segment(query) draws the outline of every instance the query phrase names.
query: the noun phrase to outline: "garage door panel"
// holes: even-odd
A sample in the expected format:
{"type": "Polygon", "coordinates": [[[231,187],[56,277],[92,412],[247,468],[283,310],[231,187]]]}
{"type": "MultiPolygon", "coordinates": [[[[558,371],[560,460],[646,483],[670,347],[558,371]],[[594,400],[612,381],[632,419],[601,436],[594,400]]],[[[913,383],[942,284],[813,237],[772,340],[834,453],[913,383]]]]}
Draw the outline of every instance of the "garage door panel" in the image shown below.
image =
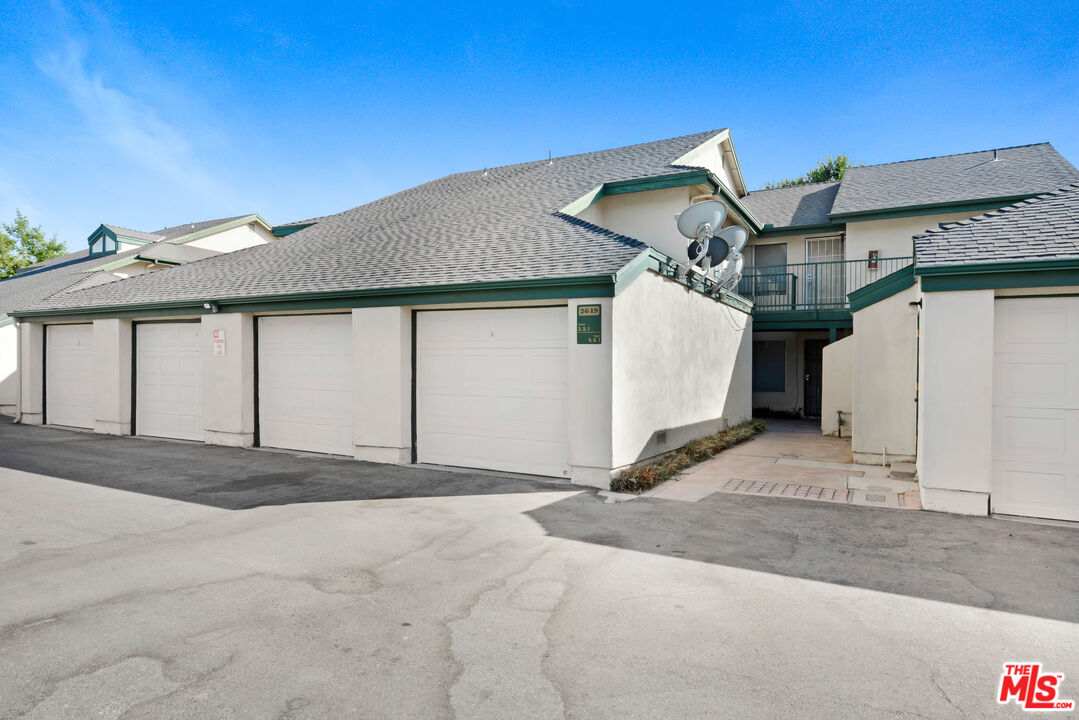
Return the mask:
{"type": "Polygon", "coordinates": [[[204,440],[202,401],[202,369],[199,339],[201,323],[148,323],[135,325],[136,367],[135,431],[138,435],[199,441],[204,440]]]}
{"type": "Polygon", "coordinates": [[[994,481],[993,512],[1070,520],[1079,520],[1079,474],[1071,466],[1041,464],[1025,462],[1021,463],[1004,462],[996,464],[994,481]]]}
{"type": "Polygon", "coordinates": [[[264,317],[259,319],[259,416],[260,444],[269,447],[335,454],[350,455],[354,453],[353,424],[353,383],[352,314],[323,315],[264,317]]]}
{"type": "Polygon", "coordinates": [[[568,366],[566,308],[540,308],[436,312],[422,312],[417,315],[417,452],[420,462],[559,476],[568,474],[567,407],[568,366]]]}
{"type": "Polygon", "coordinates": [[[993,456],[992,503],[994,512],[1066,519],[1079,519],[1079,298],[1063,297],[997,299],[995,309],[993,417],[993,456]]]}
{"type": "Polygon", "coordinates": [[[96,385],[94,378],[93,328],[90,323],[75,325],[51,325],[46,328],[45,398],[46,402],[46,421],[50,424],[90,429],[94,428],[94,413],[96,385]]]}

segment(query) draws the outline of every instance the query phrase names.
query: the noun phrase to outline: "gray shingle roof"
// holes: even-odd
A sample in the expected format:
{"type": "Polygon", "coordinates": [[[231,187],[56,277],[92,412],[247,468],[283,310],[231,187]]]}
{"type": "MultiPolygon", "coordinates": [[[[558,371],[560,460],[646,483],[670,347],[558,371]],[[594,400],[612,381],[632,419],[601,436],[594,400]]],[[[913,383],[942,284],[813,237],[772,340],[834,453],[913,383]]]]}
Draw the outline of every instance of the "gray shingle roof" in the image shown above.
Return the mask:
{"type": "MultiPolygon", "coordinates": [[[[51,296],[88,286],[118,280],[109,274],[99,279],[91,279],[102,265],[112,263],[118,259],[145,257],[168,262],[184,263],[221,254],[215,251],[192,247],[188,245],[176,245],[163,240],[158,241],[118,253],[90,258],[86,249],[31,266],[36,272],[19,274],[0,281],[0,317],[10,311],[41,303],[51,296]]],[[[119,228],[121,232],[130,233],[135,231],[119,228]]],[[[211,221],[210,227],[224,221],[211,221]]]]}
{"type": "Polygon", "coordinates": [[[161,241],[138,248],[138,257],[149,260],[181,264],[222,254],[218,251],[185,244],[174,244],[167,241],[161,241]]]}
{"type": "Polygon", "coordinates": [[[854,167],[847,170],[831,210],[833,215],[942,203],[1017,196],[1047,192],[1079,180],[1079,172],[1048,143],[997,149],[997,161],[993,160],[993,150],[877,165],[854,167]]]}
{"type": "Polygon", "coordinates": [[[161,235],[144,232],[108,224],[102,225],[115,233],[115,234],[148,241],[153,242],[163,239],[161,235]]]}
{"type": "Polygon", "coordinates": [[[180,237],[248,216],[246,215],[238,215],[225,218],[184,224],[155,231],[151,234],[167,240],[171,240],[180,237]]]}
{"type": "Polygon", "coordinates": [[[66,254],[28,266],[19,270],[17,275],[40,271],[52,267],[56,265],[79,260],[86,259],[89,253],[89,247],[81,250],[66,254]]]}
{"type": "Polygon", "coordinates": [[[922,267],[962,264],[1030,261],[1079,258],[1079,182],[1057,191],[1011,205],[964,221],[942,224],[939,228],[914,236],[916,267],[922,267]]]}
{"type": "Polygon", "coordinates": [[[841,182],[835,181],[764,190],[754,190],[741,200],[762,224],[771,224],[777,228],[828,223],[832,205],[841,182]]]}
{"type": "Polygon", "coordinates": [[[672,162],[718,133],[714,131],[638,145],[558,158],[451,175],[320,220],[318,224],[303,230],[304,242],[281,242],[253,247],[174,268],[55,297],[20,309],[74,308],[176,301],[195,301],[298,293],[430,286],[613,274],[642,252],[645,244],[560,213],[559,209],[603,183],[684,172],[672,162]]]}
{"type": "MultiPolygon", "coordinates": [[[[100,267],[102,259],[97,257],[66,265],[62,265],[40,272],[24,275],[17,275],[0,281],[0,314],[41,302],[45,299],[72,286],[87,276],[95,267],[100,267]]],[[[107,256],[106,263],[117,257],[134,256],[138,250],[130,250],[114,256],[107,256]]]]}

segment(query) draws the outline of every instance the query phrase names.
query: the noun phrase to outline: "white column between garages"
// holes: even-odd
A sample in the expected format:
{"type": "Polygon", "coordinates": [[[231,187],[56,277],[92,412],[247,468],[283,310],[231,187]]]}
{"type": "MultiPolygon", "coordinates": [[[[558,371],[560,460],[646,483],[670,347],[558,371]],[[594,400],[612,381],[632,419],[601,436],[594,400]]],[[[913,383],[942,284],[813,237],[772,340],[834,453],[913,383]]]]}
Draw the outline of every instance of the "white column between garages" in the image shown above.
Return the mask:
{"type": "Polygon", "coordinates": [[[19,322],[19,358],[18,362],[20,381],[19,405],[18,409],[23,424],[41,424],[43,420],[44,354],[44,327],[41,323],[19,322]]]}
{"type": "Polygon", "coordinates": [[[567,319],[568,347],[568,435],[570,471],[572,483],[609,489],[612,463],[612,298],[581,298],[569,300],[567,319]],[[601,307],[601,344],[577,344],[578,305],[598,303],[601,307]]]}
{"type": "Polygon", "coordinates": [[[95,387],[94,431],[102,434],[126,435],[131,433],[132,352],[132,321],[123,319],[99,319],[93,321],[93,355],[95,387]]]}
{"type": "Polygon", "coordinates": [[[252,315],[243,313],[221,313],[202,315],[199,339],[202,370],[202,395],[203,427],[207,444],[249,447],[253,445],[255,420],[254,413],[254,325],[255,319],[252,315]]]}
{"type": "Polygon", "coordinates": [[[408,308],[393,306],[389,307],[353,308],[352,316],[354,381],[353,386],[353,427],[356,460],[404,465],[411,462],[411,452],[412,312],[408,308]]]}

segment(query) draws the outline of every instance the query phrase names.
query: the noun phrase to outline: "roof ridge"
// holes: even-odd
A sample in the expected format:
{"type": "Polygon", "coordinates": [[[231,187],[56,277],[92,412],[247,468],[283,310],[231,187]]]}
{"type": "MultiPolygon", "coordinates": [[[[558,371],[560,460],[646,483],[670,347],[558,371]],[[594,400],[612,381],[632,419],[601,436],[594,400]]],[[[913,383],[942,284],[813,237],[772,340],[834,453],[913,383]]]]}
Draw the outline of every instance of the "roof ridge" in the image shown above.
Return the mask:
{"type": "Polygon", "coordinates": [[[770,188],[762,188],[748,191],[748,193],[768,192],[782,190],[788,190],[810,186],[834,184],[840,184],[843,180],[828,180],[824,181],[820,181],[800,183],[795,185],[785,186],[770,188]]]}
{"type": "MultiPolygon", "coordinates": [[[[687,134],[674,137],[642,142],[579,153],[551,157],[550,162],[589,156],[616,151],[638,148],[648,145],[678,141],[697,136],[705,136],[712,137],[729,128],[720,128],[712,130],[687,134]]],[[[483,168],[460,171],[443,176],[429,182],[449,177],[472,174],[479,172],[516,168],[532,164],[549,162],[547,158],[540,159],[483,168]]],[[[672,164],[679,157],[675,157],[670,160],[672,164]]],[[[693,166],[679,166],[671,165],[671,167],[695,167],[693,166]]]]}
{"type": "Polygon", "coordinates": [[[181,227],[198,225],[208,223],[223,224],[230,221],[250,216],[258,215],[258,213],[246,213],[243,214],[221,218],[181,223],[173,226],[168,226],[146,234],[159,234],[170,230],[174,230],[181,227]]]}
{"type": "Polygon", "coordinates": [[[112,229],[138,233],[145,235],[155,235],[160,231],[150,232],[144,231],[117,225],[109,223],[103,223],[104,226],[112,229]]]}
{"type": "Polygon", "coordinates": [[[1044,145],[1052,146],[1050,141],[1041,142],[990,148],[960,153],[954,153],[903,160],[853,166],[847,169],[878,167],[924,161],[928,160],[959,157],[1002,150],[1007,150],[1041,146],[1044,145]]]}
{"type": "Polygon", "coordinates": [[[966,219],[938,224],[937,228],[929,229],[913,237],[920,237],[940,233],[944,233],[957,228],[994,219],[1055,197],[1059,197],[1074,192],[1079,192],[1079,182],[1077,182],[1002,207],[966,219]]]}

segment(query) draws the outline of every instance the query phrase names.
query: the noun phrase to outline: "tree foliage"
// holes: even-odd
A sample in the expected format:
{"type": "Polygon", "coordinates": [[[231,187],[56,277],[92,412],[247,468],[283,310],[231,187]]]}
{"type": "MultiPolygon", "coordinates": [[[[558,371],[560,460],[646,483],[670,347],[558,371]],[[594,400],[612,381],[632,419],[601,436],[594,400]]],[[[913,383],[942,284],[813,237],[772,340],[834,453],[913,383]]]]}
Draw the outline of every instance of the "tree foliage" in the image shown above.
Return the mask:
{"type": "Polygon", "coordinates": [[[62,255],[66,252],[66,246],[54,236],[46,240],[40,226],[31,226],[28,218],[17,209],[13,223],[0,223],[0,278],[12,276],[21,268],[62,255]]]}
{"type": "Polygon", "coordinates": [[[830,156],[820,161],[817,166],[808,171],[805,175],[794,179],[787,178],[775,183],[767,183],[764,189],[772,189],[796,186],[811,183],[841,180],[848,169],[854,165],[846,154],[841,153],[834,157],[830,156]]]}

